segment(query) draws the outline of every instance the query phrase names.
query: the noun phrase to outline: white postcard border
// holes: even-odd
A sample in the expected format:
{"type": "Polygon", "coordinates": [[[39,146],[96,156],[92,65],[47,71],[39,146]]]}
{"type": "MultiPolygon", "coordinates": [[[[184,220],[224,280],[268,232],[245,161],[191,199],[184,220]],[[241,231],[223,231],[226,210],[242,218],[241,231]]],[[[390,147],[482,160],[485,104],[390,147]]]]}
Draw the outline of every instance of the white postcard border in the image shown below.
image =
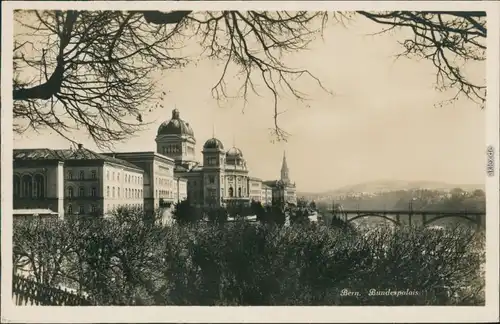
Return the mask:
{"type": "Polygon", "coordinates": [[[359,2],[355,1],[258,1],[174,1],[157,2],[131,1],[35,1],[10,1],[2,3],[2,82],[1,141],[1,171],[3,180],[1,184],[2,240],[2,279],[1,283],[2,303],[1,322],[42,323],[66,323],[70,322],[91,323],[101,323],[188,322],[192,323],[213,322],[218,323],[241,322],[257,323],[286,322],[304,323],[327,322],[485,322],[498,320],[499,288],[499,180],[499,108],[500,72],[499,67],[500,53],[500,4],[492,1],[406,1],[359,2]],[[348,307],[344,306],[330,307],[196,307],[192,306],[116,307],[59,307],[15,306],[12,301],[12,217],[6,217],[12,213],[12,149],[13,143],[12,122],[12,80],[13,24],[13,9],[68,9],[91,10],[102,9],[125,10],[144,10],[146,6],[159,10],[220,10],[229,7],[236,10],[258,9],[263,10],[395,10],[457,10],[486,10],[488,19],[487,76],[488,97],[486,112],[486,144],[495,147],[495,175],[486,179],[487,220],[486,307],[426,307],[422,306],[398,307],[376,307],[370,306],[348,307]]]}

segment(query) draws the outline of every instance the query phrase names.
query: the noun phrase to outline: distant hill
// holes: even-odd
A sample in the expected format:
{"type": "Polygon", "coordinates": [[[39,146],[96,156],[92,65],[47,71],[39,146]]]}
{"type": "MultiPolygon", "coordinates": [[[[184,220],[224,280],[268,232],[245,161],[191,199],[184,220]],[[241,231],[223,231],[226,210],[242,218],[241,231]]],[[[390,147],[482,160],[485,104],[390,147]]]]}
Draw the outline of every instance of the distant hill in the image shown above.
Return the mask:
{"type": "Polygon", "coordinates": [[[362,192],[367,193],[373,193],[383,191],[391,191],[404,190],[419,189],[442,190],[447,190],[455,188],[461,188],[465,190],[485,189],[485,185],[473,184],[452,184],[443,182],[429,181],[414,181],[392,180],[383,180],[379,181],[369,182],[346,186],[323,192],[298,192],[297,195],[309,197],[318,196],[325,196],[340,195],[350,193],[358,193],[362,192]]]}

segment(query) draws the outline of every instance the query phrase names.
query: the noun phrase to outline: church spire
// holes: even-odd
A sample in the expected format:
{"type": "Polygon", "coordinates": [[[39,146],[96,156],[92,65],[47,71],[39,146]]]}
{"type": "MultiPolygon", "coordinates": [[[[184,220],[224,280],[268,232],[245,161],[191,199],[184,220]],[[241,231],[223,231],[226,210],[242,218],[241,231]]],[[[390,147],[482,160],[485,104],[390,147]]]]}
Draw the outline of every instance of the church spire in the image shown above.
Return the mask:
{"type": "Polygon", "coordinates": [[[288,183],[290,182],[289,175],[289,170],[287,164],[286,157],[286,153],[284,150],[283,157],[283,158],[281,170],[281,179],[283,182],[288,183]]]}

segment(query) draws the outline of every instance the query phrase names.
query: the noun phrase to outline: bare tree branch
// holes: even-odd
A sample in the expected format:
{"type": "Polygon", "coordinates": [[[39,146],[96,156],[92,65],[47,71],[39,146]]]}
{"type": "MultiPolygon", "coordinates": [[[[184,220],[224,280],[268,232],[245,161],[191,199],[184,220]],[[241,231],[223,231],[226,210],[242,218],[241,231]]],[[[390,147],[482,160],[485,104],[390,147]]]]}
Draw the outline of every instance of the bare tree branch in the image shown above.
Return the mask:
{"type": "Polygon", "coordinates": [[[484,108],[486,97],[486,87],[485,80],[470,80],[465,69],[467,63],[486,61],[486,41],[487,33],[485,12],[452,12],[436,11],[408,12],[402,11],[380,12],[374,12],[358,11],[359,14],[377,23],[391,26],[383,32],[397,28],[405,28],[412,31],[413,37],[406,39],[401,43],[405,50],[399,56],[422,58],[431,61],[436,69],[436,88],[441,91],[453,89],[457,92],[447,103],[455,102],[460,96],[464,96],[484,108]]]}
{"type": "MultiPolygon", "coordinates": [[[[287,66],[283,60],[283,55],[307,49],[310,42],[320,36],[329,19],[342,24],[345,19],[352,19],[355,13],[299,12],[227,11],[209,12],[175,11],[168,12],[152,11],[16,11],[15,16],[22,32],[17,33],[14,49],[14,125],[17,132],[48,128],[69,139],[74,129],[85,129],[98,146],[105,147],[129,137],[144,126],[143,114],[154,108],[162,107],[165,92],[158,88],[157,81],[152,78],[152,72],[185,67],[192,59],[178,55],[177,50],[190,40],[195,40],[201,47],[200,59],[207,58],[222,62],[221,74],[215,81],[212,93],[216,99],[241,98],[246,105],[249,94],[261,95],[266,92],[271,95],[274,119],[273,136],[285,140],[288,134],[279,127],[278,118],[281,113],[279,103],[282,95],[290,94],[299,101],[308,100],[307,95],[297,88],[295,81],[306,76],[327,92],[320,81],[308,71],[287,66]],[[228,87],[227,78],[235,72],[240,84],[235,94],[228,87]]],[[[450,102],[464,96],[483,106],[486,94],[485,82],[470,79],[465,69],[468,63],[485,61],[486,42],[486,14],[482,12],[370,12],[360,11],[356,13],[379,24],[388,26],[381,33],[398,28],[411,29],[413,37],[400,42],[405,50],[399,56],[423,58],[432,62],[436,69],[436,86],[438,90],[457,90],[450,102]]]]}
{"type": "Polygon", "coordinates": [[[257,83],[262,82],[274,97],[275,123],[276,133],[281,140],[286,134],[278,128],[278,87],[288,90],[301,101],[306,97],[292,85],[292,81],[301,76],[310,76],[321,86],[319,80],[305,70],[296,70],[284,65],[281,60],[283,54],[304,49],[319,30],[311,28],[313,21],[327,13],[301,12],[237,12],[145,11],[124,12],[108,11],[42,11],[16,12],[19,24],[28,30],[27,38],[39,38],[38,45],[45,44],[42,48],[29,47],[28,43],[17,45],[14,55],[15,78],[13,96],[15,101],[14,112],[16,131],[21,132],[30,129],[50,128],[70,140],[69,135],[73,129],[84,128],[99,146],[106,146],[126,138],[141,128],[146,104],[163,99],[157,92],[155,80],[151,80],[151,71],[182,67],[190,61],[184,57],[175,57],[173,53],[183,42],[191,38],[199,39],[204,57],[226,61],[220,78],[213,89],[214,97],[220,100],[231,97],[227,92],[225,80],[230,66],[239,67],[238,75],[243,76],[242,85],[238,94],[246,101],[250,91],[257,93],[257,83]],[[43,78],[44,74],[29,80],[22,76],[24,72],[35,70],[47,71],[49,78],[43,78]]]}

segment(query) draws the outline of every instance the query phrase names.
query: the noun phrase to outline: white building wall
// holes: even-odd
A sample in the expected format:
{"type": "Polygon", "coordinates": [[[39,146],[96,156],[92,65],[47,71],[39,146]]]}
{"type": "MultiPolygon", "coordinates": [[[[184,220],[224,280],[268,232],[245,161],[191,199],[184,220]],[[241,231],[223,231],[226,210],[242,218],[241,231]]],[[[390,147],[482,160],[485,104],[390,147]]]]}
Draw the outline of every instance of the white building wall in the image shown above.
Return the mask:
{"type": "Polygon", "coordinates": [[[134,169],[114,164],[106,163],[103,167],[104,209],[104,214],[109,213],[120,206],[135,207],[143,208],[143,171],[138,169],[134,169]]]}

